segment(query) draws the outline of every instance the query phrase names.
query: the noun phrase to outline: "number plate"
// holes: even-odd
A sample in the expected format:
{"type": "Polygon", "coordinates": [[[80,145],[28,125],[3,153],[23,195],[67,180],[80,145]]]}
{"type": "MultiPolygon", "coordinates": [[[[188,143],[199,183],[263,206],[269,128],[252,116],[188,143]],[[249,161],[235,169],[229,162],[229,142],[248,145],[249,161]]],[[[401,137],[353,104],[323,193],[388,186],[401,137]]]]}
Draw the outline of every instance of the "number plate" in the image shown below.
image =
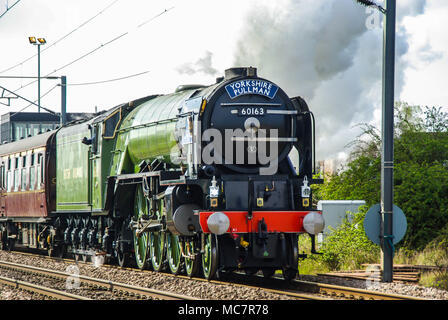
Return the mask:
{"type": "Polygon", "coordinates": [[[265,109],[261,107],[245,107],[238,109],[238,115],[241,116],[264,116],[266,113],[265,109]]]}

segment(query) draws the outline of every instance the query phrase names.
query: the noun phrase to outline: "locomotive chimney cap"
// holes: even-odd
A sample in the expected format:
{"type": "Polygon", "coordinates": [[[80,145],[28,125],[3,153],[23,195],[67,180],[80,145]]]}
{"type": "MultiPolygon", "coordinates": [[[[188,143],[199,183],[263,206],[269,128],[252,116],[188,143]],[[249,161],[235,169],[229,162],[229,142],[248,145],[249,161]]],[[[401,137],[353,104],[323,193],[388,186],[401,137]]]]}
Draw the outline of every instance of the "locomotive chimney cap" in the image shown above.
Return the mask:
{"type": "Polygon", "coordinates": [[[251,67],[237,67],[233,68],[227,69],[225,71],[225,79],[227,80],[238,77],[256,77],[257,75],[257,68],[251,67]]]}

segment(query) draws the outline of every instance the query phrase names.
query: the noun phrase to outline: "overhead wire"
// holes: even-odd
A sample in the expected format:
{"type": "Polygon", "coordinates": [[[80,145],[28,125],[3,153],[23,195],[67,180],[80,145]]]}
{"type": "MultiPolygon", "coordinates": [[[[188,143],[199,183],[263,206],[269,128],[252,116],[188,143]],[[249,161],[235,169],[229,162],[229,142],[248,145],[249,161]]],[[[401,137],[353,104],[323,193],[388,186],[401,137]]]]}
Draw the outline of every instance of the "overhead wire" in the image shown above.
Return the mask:
{"type": "MultiPolygon", "coordinates": [[[[50,76],[51,75],[79,61],[100,49],[104,47],[129,34],[129,31],[127,31],[93,49],[79,57],[64,65],[45,75],[44,77],[50,76]]],[[[147,20],[137,25],[136,29],[152,21],[166,13],[174,8],[175,7],[171,7],[161,12],[147,20]]],[[[36,80],[35,80],[23,85],[15,90],[13,91],[17,91],[22,89],[38,81],[36,80]]]]}
{"type": "MultiPolygon", "coordinates": [[[[46,51],[54,46],[81,28],[86,25],[111,7],[117,2],[121,0],[114,0],[99,12],[87,20],[80,24],[80,25],[51,44],[41,49],[41,53],[45,52],[46,51]]],[[[36,54],[33,55],[18,63],[8,68],[1,71],[0,70],[0,74],[4,73],[17,67],[24,64],[26,62],[38,55],[36,54]]]]}
{"type": "MultiPolygon", "coordinates": [[[[97,81],[93,82],[77,83],[65,84],[65,86],[76,86],[91,85],[107,83],[111,82],[118,81],[134,77],[142,75],[151,72],[149,71],[150,70],[130,75],[112,79],[97,81]]],[[[45,97],[47,95],[55,89],[56,87],[61,86],[61,84],[57,84],[54,86],[49,90],[43,94],[42,93],[41,98],[45,97]]],[[[16,114],[21,112],[31,106],[36,104],[34,104],[30,103],[30,104],[21,109],[13,114],[12,116],[16,114]]],[[[44,108],[42,106],[40,107],[48,111],[48,109],[44,108]]],[[[36,99],[34,103],[37,101],[36,99]]]]}
{"type": "Polygon", "coordinates": [[[128,34],[128,32],[126,32],[122,34],[97,47],[90,51],[84,54],[70,62],[56,69],[47,75],[47,76],[55,73],[71,65],[93,53],[98,50],[111,43],[115,41],[128,34]]]}
{"type": "MultiPolygon", "coordinates": [[[[34,100],[34,103],[31,103],[13,114],[9,117],[11,117],[21,112],[31,106],[36,105],[34,104],[38,101],[36,100],[38,99],[34,100]]],[[[58,84],[57,84],[54,86],[46,92],[39,97],[42,98],[49,94],[51,92],[60,85],[58,84]]],[[[51,111],[52,113],[55,112],[47,108],[41,106],[39,107],[47,111],[51,111]]]]}
{"type": "Polygon", "coordinates": [[[15,3],[10,6],[7,5],[9,4],[7,4],[5,12],[4,12],[0,15],[0,19],[2,17],[10,10],[18,3],[22,0],[17,0],[15,3]]]}
{"type": "Polygon", "coordinates": [[[149,70],[147,71],[141,72],[139,73],[126,76],[118,78],[111,79],[99,81],[92,82],[78,83],[74,83],[66,84],[66,86],[74,86],[93,85],[107,83],[117,81],[126,79],[142,75],[150,72],[149,70]]]}

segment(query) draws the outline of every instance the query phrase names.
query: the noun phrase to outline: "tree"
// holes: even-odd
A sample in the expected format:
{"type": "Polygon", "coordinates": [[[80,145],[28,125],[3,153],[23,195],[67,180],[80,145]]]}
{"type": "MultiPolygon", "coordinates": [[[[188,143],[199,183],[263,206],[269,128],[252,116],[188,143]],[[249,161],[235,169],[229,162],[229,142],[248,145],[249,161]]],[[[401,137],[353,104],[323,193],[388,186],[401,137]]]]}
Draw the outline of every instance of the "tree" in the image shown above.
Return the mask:
{"type": "MultiPolygon", "coordinates": [[[[404,102],[398,102],[395,107],[394,180],[394,203],[404,211],[408,222],[408,229],[404,239],[401,244],[411,249],[420,249],[447,230],[448,221],[448,114],[439,107],[425,108],[424,112],[420,106],[411,106],[404,102]]],[[[338,199],[343,200],[364,199],[369,206],[380,202],[381,162],[381,140],[379,130],[370,124],[360,124],[364,131],[353,143],[354,148],[345,169],[328,178],[324,184],[316,188],[314,195],[319,199],[338,199]]]]}

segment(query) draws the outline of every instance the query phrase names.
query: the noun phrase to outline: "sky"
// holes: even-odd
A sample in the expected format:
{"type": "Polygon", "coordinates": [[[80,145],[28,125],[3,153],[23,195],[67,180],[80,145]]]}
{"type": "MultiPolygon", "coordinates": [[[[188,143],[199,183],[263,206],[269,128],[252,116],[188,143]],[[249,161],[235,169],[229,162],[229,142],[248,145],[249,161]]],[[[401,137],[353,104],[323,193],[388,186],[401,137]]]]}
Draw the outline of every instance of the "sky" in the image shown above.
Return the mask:
{"type": "MultiPolygon", "coordinates": [[[[368,123],[380,126],[381,108],[382,29],[380,15],[352,0],[226,0],[172,0],[156,1],[134,0],[22,0],[0,18],[0,76],[37,76],[37,47],[28,42],[28,36],[43,37],[48,42],[41,47],[41,76],[67,76],[67,112],[93,112],[108,109],[118,104],[156,93],[163,94],[172,92],[181,84],[213,84],[216,78],[223,75],[225,69],[236,66],[253,66],[258,68],[258,75],[280,85],[290,97],[299,95],[307,101],[316,118],[317,159],[346,159],[349,149],[345,146],[360,134],[358,123],[368,123]]],[[[446,85],[448,74],[448,3],[444,0],[397,0],[397,19],[395,100],[426,106],[442,107],[448,112],[448,91],[446,85]]],[[[61,98],[59,80],[41,79],[41,106],[59,112],[61,98]]],[[[0,85],[32,101],[37,100],[37,82],[29,84],[34,79],[0,79],[0,85]]],[[[27,107],[30,103],[13,99],[10,106],[0,105],[0,113],[15,112],[27,107]]],[[[0,16],[7,4],[12,5],[16,0],[0,0],[0,16]]],[[[23,111],[36,112],[38,107],[30,106],[23,111]]]]}

